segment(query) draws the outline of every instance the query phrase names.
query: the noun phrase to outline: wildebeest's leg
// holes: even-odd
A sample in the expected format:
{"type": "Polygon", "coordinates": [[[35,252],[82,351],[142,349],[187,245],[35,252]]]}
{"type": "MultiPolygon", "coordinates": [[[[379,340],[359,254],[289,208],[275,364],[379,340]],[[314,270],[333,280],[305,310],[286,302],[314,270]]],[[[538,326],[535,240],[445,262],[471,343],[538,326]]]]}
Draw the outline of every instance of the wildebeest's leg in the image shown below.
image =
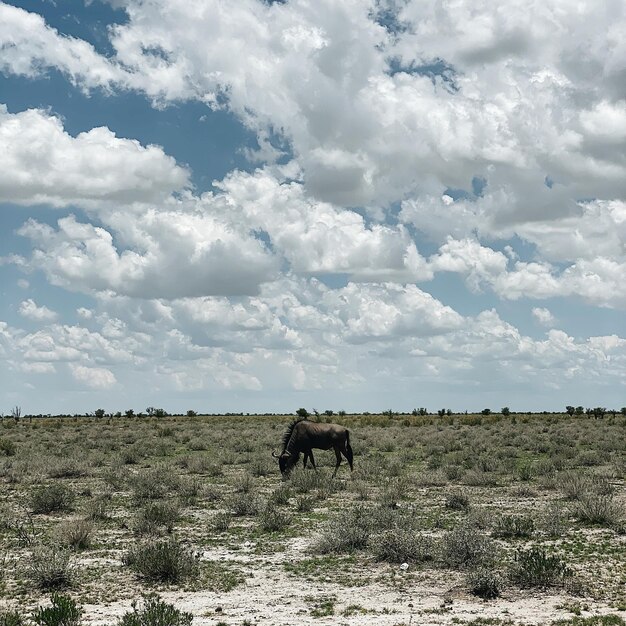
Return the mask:
{"type": "Polygon", "coordinates": [[[348,461],[351,471],[353,471],[353,452],[350,444],[349,437],[349,433],[346,439],[345,451],[343,451],[344,456],[345,456],[348,461]]]}
{"type": "Polygon", "coordinates": [[[336,466],[333,475],[333,477],[335,477],[341,462],[341,453],[338,447],[335,447],[336,461],[336,466]]]}
{"type": "Polygon", "coordinates": [[[306,468],[308,456],[309,452],[305,450],[304,454],[303,463],[303,468],[306,468]]]}
{"type": "Polygon", "coordinates": [[[317,469],[312,451],[313,450],[309,450],[309,457],[311,461],[311,463],[314,469],[317,470],[317,469]]]}

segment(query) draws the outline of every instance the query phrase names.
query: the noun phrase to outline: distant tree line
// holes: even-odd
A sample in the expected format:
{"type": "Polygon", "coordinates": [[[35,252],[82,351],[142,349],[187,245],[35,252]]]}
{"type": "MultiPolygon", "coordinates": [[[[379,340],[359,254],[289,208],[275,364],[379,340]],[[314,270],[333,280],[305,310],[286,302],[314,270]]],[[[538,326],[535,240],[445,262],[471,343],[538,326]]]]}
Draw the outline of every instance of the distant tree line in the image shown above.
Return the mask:
{"type": "MultiPolygon", "coordinates": [[[[238,412],[216,413],[199,413],[195,410],[188,410],[184,413],[169,413],[164,409],[151,406],[147,407],[145,412],[136,412],[132,409],[128,409],[123,412],[107,412],[101,407],[90,413],[82,414],[28,414],[24,415],[20,406],[16,406],[10,409],[10,414],[6,416],[0,412],[0,420],[11,419],[17,423],[24,418],[31,420],[35,418],[56,417],[94,417],[98,419],[109,418],[161,418],[171,416],[181,416],[194,417],[198,415],[249,416],[270,416],[283,415],[279,413],[248,413],[238,412]]],[[[582,406],[567,405],[564,412],[570,416],[586,417],[595,419],[604,418],[607,414],[614,417],[618,414],[626,416],[626,406],[619,409],[608,409],[604,407],[586,408],[582,406]]],[[[449,408],[442,408],[430,413],[426,407],[420,407],[408,412],[395,411],[391,409],[383,410],[380,414],[390,419],[396,416],[405,415],[422,416],[437,415],[441,417],[449,417],[458,414],[471,414],[467,410],[459,412],[454,412],[449,408]]],[[[323,415],[327,420],[336,415],[341,418],[347,415],[346,410],[338,410],[326,409],[321,413],[313,408],[312,413],[317,419],[323,415]]],[[[506,406],[501,408],[499,413],[505,417],[510,415],[555,414],[555,412],[543,411],[535,412],[527,411],[513,412],[506,406]]],[[[294,412],[298,417],[307,418],[312,415],[307,409],[301,407],[294,412]]],[[[499,414],[489,408],[485,408],[477,413],[484,416],[499,414]]],[[[368,416],[377,414],[366,411],[352,414],[368,416]]]]}

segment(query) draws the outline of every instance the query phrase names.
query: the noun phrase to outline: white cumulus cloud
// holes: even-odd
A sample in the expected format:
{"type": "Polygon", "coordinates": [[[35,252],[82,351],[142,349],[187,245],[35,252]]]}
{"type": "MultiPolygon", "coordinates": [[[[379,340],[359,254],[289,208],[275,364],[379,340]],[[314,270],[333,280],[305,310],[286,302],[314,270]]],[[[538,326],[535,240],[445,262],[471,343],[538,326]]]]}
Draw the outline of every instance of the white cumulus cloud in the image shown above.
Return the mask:
{"type": "Polygon", "coordinates": [[[20,303],[19,312],[23,317],[36,321],[47,322],[55,320],[57,317],[57,313],[45,306],[38,306],[33,299],[28,299],[20,303]]]}

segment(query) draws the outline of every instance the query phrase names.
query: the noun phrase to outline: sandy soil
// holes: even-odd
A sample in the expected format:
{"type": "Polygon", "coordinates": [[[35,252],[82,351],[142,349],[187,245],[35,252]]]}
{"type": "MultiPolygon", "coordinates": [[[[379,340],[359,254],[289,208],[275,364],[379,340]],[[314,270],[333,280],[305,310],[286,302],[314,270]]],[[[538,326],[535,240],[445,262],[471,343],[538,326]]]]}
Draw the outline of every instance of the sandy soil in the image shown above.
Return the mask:
{"type": "MultiPolygon", "coordinates": [[[[373,565],[374,572],[393,576],[394,585],[375,582],[356,587],[346,587],[335,583],[329,575],[314,583],[291,575],[282,568],[284,561],[306,557],[306,542],[292,539],[283,552],[258,557],[254,552],[254,544],[249,542],[239,550],[231,552],[223,548],[204,552],[202,558],[237,564],[246,574],[246,581],[230,592],[198,592],[162,591],[161,597],[181,609],[193,613],[195,625],[213,625],[218,623],[241,624],[246,620],[253,624],[281,625],[288,624],[343,624],[356,626],[374,624],[382,626],[409,625],[439,625],[470,622],[479,618],[495,618],[521,624],[545,624],[558,619],[571,618],[573,613],[565,607],[583,604],[588,610],[582,610],[582,616],[616,613],[616,609],[597,603],[584,601],[568,595],[545,592],[523,592],[517,589],[505,591],[504,596],[495,601],[482,601],[464,592],[458,574],[451,574],[446,585],[441,585],[442,573],[403,571],[399,566],[373,565]],[[334,614],[320,617],[311,613],[327,599],[333,599],[334,614]],[[351,614],[344,614],[347,608],[356,605],[351,614]]],[[[95,626],[112,624],[131,607],[128,601],[104,605],[85,605],[85,619],[95,626]]]]}

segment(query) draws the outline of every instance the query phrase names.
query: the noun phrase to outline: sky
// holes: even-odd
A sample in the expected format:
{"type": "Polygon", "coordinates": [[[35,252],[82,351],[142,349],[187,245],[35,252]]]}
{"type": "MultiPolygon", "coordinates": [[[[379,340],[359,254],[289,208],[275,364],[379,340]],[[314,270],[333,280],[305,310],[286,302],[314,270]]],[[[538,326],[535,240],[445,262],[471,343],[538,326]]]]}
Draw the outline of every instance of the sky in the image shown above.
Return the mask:
{"type": "Polygon", "coordinates": [[[567,405],[623,407],[626,403],[626,6],[622,1],[562,0],[380,0],[25,0],[0,3],[0,413],[19,405],[24,413],[76,413],[161,407],[170,412],[293,412],[298,408],[356,411],[467,410],[561,410],[567,405]]]}

